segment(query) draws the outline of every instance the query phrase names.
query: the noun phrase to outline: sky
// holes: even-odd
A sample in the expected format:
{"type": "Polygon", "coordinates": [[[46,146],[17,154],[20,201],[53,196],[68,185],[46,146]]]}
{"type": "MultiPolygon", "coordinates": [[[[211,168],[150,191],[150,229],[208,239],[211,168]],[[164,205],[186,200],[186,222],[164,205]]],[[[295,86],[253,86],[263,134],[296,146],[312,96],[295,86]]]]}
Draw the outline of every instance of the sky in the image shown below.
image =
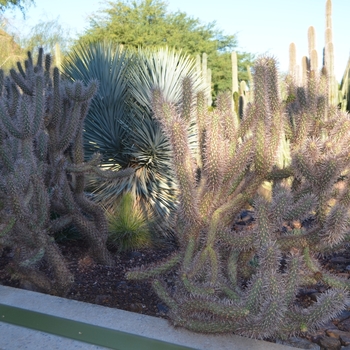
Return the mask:
{"type": "MultiPolygon", "coordinates": [[[[281,73],[287,71],[289,62],[289,44],[295,42],[297,50],[297,59],[300,63],[302,56],[308,55],[308,45],[307,34],[309,26],[314,26],[316,31],[316,47],[321,65],[322,52],[324,45],[325,19],[325,8],[326,0],[189,0],[167,0],[168,6],[168,11],[174,12],[178,10],[185,12],[188,16],[200,19],[203,24],[207,23],[216,22],[216,28],[222,30],[226,35],[236,34],[238,45],[235,51],[272,55],[277,59],[281,73]]],[[[71,33],[77,35],[89,26],[88,18],[106,6],[106,1],[82,0],[34,0],[36,4],[30,6],[26,13],[26,22],[30,25],[34,25],[41,20],[50,20],[58,18],[60,23],[70,29],[71,33]]],[[[350,52],[350,43],[348,31],[348,15],[350,11],[350,0],[332,0],[332,14],[335,67],[336,79],[340,81],[344,73],[350,52]]],[[[8,11],[4,15],[14,18],[23,29],[22,16],[19,12],[8,11]]]]}

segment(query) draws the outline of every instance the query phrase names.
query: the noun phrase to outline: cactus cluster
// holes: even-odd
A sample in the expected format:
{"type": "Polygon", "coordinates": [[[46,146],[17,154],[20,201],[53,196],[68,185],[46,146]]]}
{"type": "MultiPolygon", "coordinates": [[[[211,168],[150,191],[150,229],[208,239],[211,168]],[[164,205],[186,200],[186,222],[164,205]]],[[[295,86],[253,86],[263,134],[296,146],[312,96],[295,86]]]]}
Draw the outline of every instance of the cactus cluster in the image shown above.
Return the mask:
{"type": "MultiPolygon", "coordinates": [[[[322,60],[322,68],[327,75],[328,97],[330,104],[340,106],[344,111],[345,109],[346,101],[343,101],[343,95],[335,76],[334,69],[334,48],[333,41],[332,18],[332,0],[326,0],[325,11],[325,21],[324,44],[322,60]]],[[[295,43],[291,43],[289,47],[289,75],[295,80],[298,85],[305,85],[307,81],[307,76],[309,71],[318,71],[319,55],[316,49],[316,32],[314,27],[310,26],[308,29],[308,56],[302,56],[301,66],[297,64],[296,55],[296,47],[295,43]]]]}
{"type": "Polygon", "coordinates": [[[13,272],[18,278],[27,280],[42,290],[59,295],[65,294],[73,281],[73,277],[53,237],[56,232],[72,224],[76,227],[90,244],[91,254],[99,261],[106,264],[112,264],[112,260],[106,247],[107,225],[103,210],[89,199],[84,191],[86,172],[96,172],[102,176],[116,176],[115,173],[103,173],[97,166],[100,158],[96,155],[88,162],[84,161],[83,141],[83,125],[90,103],[98,87],[97,81],[92,81],[86,86],[80,81],[72,83],[60,78],[60,70],[51,68],[51,55],[45,55],[40,48],[36,63],[33,62],[32,54],[28,53],[24,66],[20,63],[6,76],[0,70],[0,177],[1,221],[3,229],[0,235],[0,247],[8,247],[12,249],[14,256],[11,264],[13,272]],[[48,276],[40,271],[40,267],[45,262],[52,273],[48,276]]]}
{"type": "Polygon", "coordinates": [[[256,338],[276,337],[281,338],[315,329],[343,310],[348,300],[349,282],[338,277],[323,269],[317,258],[320,253],[325,254],[342,248],[349,239],[350,220],[349,216],[350,180],[347,175],[350,163],[348,148],[350,137],[350,118],[329,103],[327,75],[314,71],[308,72],[306,85],[301,87],[290,81],[288,87],[289,101],[282,101],[275,58],[263,56],[257,60],[253,70],[253,100],[246,106],[241,122],[234,117],[231,96],[225,93],[218,97],[217,108],[210,112],[203,109],[203,94],[191,94],[191,79],[184,78],[184,97],[182,106],[173,105],[166,100],[159,89],[155,88],[153,94],[153,110],[170,141],[173,151],[173,166],[179,186],[179,205],[176,225],[180,248],[163,262],[130,270],[127,274],[127,279],[149,279],[158,295],[170,308],[169,317],[174,325],[182,326],[194,331],[216,333],[231,332],[256,338]],[[306,309],[297,304],[297,294],[300,287],[323,283],[328,289],[313,305],[306,309]],[[197,155],[190,149],[187,132],[189,123],[197,122],[200,161],[195,161],[197,155]],[[236,221],[247,208],[253,211],[254,222],[239,230],[236,221]],[[289,145],[290,162],[282,167],[277,160],[282,145],[289,145]],[[261,186],[267,180],[272,186],[271,196],[259,195],[261,186]],[[166,276],[171,270],[176,279],[170,283],[166,276]]]}

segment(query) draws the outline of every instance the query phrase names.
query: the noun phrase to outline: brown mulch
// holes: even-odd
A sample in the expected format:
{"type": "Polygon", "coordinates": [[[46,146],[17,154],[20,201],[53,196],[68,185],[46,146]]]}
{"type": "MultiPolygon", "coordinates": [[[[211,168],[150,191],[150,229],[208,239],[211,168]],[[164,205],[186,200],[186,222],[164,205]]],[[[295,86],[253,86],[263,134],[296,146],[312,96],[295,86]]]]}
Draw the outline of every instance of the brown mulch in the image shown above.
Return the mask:
{"type": "MultiPolygon", "coordinates": [[[[74,273],[75,280],[71,289],[66,298],[99,305],[160,317],[164,315],[167,311],[167,307],[156,295],[148,282],[130,281],[125,279],[125,274],[127,270],[136,266],[145,265],[164,259],[173,251],[172,247],[160,249],[137,251],[126,253],[122,253],[112,252],[115,262],[115,266],[113,267],[97,264],[89,254],[86,244],[80,240],[63,242],[59,244],[63,255],[69,263],[70,270],[74,273]]],[[[0,284],[17,288],[30,289],[36,291],[35,287],[27,283],[21,283],[18,279],[12,278],[6,266],[11,262],[11,250],[4,249],[3,253],[0,252],[0,284]]]]}
{"type": "MultiPolygon", "coordinates": [[[[111,267],[98,264],[89,256],[86,244],[80,240],[64,241],[58,244],[64,256],[69,263],[70,270],[74,273],[75,279],[73,286],[66,297],[75,300],[144,314],[159,317],[166,317],[167,307],[156,295],[148,282],[130,281],[125,278],[125,273],[131,268],[142,265],[147,265],[166,258],[174,251],[175,247],[171,245],[167,247],[122,253],[112,252],[115,262],[115,266],[111,267]]],[[[322,258],[321,262],[327,270],[335,274],[346,278],[350,278],[350,248],[341,252],[322,258]]],[[[11,260],[12,252],[5,248],[0,255],[0,284],[20,288],[36,290],[31,285],[25,284],[14,278],[9,273],[7,267],[11,260]]],[[[302,289],[297,297],[298,301],[302,306],[307,307],[316,301],[320,292],[325,291],[324,287],[312,287],[308,289],[302,289]]],[[[311,338],[305,335],[306,340],[311,338]]]]}

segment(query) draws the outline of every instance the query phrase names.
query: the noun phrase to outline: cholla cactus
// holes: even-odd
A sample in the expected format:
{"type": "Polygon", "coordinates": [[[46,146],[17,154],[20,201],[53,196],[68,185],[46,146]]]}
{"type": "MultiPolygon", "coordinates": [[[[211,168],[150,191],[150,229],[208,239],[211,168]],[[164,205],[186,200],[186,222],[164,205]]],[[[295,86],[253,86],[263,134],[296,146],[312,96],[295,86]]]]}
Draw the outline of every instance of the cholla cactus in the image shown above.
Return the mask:
{"type": "Polygon", "coordinates": [[[171,142],[174,154],[173,163],[180,190],[177,232],[181,248],[165,261],[154,266],[137,268],[126,273],[129,279],[150,279],[158,295],[170,308],[169,316],[173,324],[201,332],[231,332],[256,338],[283,337],[312,330],[333,317],[345,307],[349,283],[323,270],[316,258],[317,253],[338,249],[349,237],[349,183],[336,182],[349,166],[348,146],[350,134],[350,121],[347,115],[328,105],[324,76],[310,76],[306,88],[289,87],[293,100],[286,103],[281,101],[275,60],[268,57],[258,59],[254,68],[254,100],[245,110],[243,119],[238,126],[232,114],[231,97],[223,94],[218,100],[218,108],[209,115],[192,105],[192,118],[183,119],[181,112],[162,98],[160,90],[154,90],[153,108],[171,142]],[[296,296],[300,286],[321,282],[331,288],[306,310],[296,304],[296,296]],[[200,134],[203,168],[196,170],[188,143],[187,126],[196,116],[200,131],[205,128],[200,134]],[[282,136],[289,139],[292,160],[289,167],[279,168],[276,164],[278,150],[282,140],[282,136]],[[241,230],[234,228],[237,217],[250,203],[253,207],[255,221],[241,230]],[[259,188],[266,179],[273,184],[272,197],[268,199],[257,194],[259,188]],[[162,276],[175,268],[177,277],[174,285],[168,285],[162,276]]]}
{"type": "Polygon", "coordinates": [[[58,68],[50,69],[51,58],[48,54],[44,57],[42,48],[35,66],[30,52],[24,68],[18,62],[18,71],[12,69],[6,78],[1,72],[0,87],[0,194],[3,206],[1,213],[3,222],[8,222],[9,231],[0,236],[0,245],[12,247],[14,254],[12,265],[17,277],[29,280],[40,288],[52,293],[63,294],[68,290],[73,280],[73,276],[52,237],[55,232],[71,224],[75,225],[90,243],[92,254],[102,263],[113,264],[106,247],[107,225],[103,210],[88,199],[84,192],[84,177],[87,172],[95,171],[101,173],[96,166],[99,160],[96,155],[89,163],[84,163],[82,137],[84,119],[97,88],[97,82],[93,81],[86,87],[81,82],[69,83],[61,79],[58,68]],[[39,271],[38,264],[44,260],[53,271],[52,279],[39,271]],[[50,220],[53,212],[59,216],[56,220],[50,220]]]}

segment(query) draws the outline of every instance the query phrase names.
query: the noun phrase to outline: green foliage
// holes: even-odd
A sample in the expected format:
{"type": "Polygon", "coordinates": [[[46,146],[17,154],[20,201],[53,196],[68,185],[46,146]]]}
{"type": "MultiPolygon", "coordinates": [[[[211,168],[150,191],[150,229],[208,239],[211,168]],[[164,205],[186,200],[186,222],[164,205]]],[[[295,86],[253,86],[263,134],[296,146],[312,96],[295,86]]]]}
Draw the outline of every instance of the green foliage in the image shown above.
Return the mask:
{"type": "Polygon", "coordinates": [[[50,53],[54,58],[55,54],[55,49],[56,45],[60,46],[62,52],[64,53],[68,52],[69,47],[71,43],[70,40],[70,30],[63,26],[59,23],[59,16],[55,19],[47,20],[40,20],[37,24],[33,26],[24,38],[22,33],[18,35],[19,39],[18,41],[25,51],[29,51],[33,52],[37,51],[41,46],[45,51],[50,53]]]}
{"type": "Polygon", "coordinates": [[[69,53],[62,65],[62,69],[67,78],[73,81],[81,80],[87,84],[91,79],[95,79],[99,81],[99,86],[97,94],[91,102],[90,107],[84,126],[85,130],[84,135],[84,145],[85,155],[88,159],[95,153],[100,153],[104,164],[109,167],[127,167],[129,162],[124,155],[124,147],[123,143],[126,136],[123,125],[128,117],[128,106],[126,105],[127,95],[127,83],[125,78],[131,56],[119,46],[111,43],[101,42],[77,47],[69,53]]]}
{"type": "Polygon", "coordinates": [[[18,44],[15,40],[15,37],[3,30],[0,30],[0,68],[7,72],[15,66],[16,62],[23,59],[25,56],[23,49],[18,44]]]}
{"type": "MultiPolygon", "coordinates": [[[[231,59],[231,53],[227,52],[220,53],[209,55],[208,62],[209,67],[212,69],[213,79],[213,93],[215,97],[221,92],[225,91],[232,90],[232,78],[231,59]]],[[[247,67],[251,65],[255,58],[254,54],[246,53],[237,53],[238,63],[238,77],[239,81],[250,81],[249,75],[247,71],[247,67]]]]}
{"type": "MultiPolygon", "coordinates": [[[[84,191],[86,174],[92,172],[104,175],[98,167],[99,157],[95,156],[85,163],[82,139],[83,123],[89,108],[89,104],[97,89],[97,81],[91,81],[86,86],[80,81],[72,83],[61,78],[58,68],[51,69],[51,55],[45,55],[40,48],[36,65],[30,52],[24,64],[18,63],[18,70],[12,69],[7,77],[1,70],[0,78],[0,196],[2,200],[1,219],[5,226],[15,220],[9,231],[0,237],[0,245],[11,248],[14,253],[12,264],[17,276],[31,282],[41,289],[51,293],[63,295],[68,291],[73,281],[73,276],[53,238],[56,234],[72,224],[90,245],[91,253],[97,261],[107,264],[113,263],[106,247],[107,233],[107,222],[102,209],[88,198],[84,191]],[[38,268],[44,259],[52,271],[50,276],[41,272],[38,268]]],[[[105,175],[116,176],[130,175],[130,171],[105,175]]]]}
{"type": "Polygon", "coordinates": [[[326,84],[327,76],[316,71],[310,71],[306,88],[289,83],[288,95],[296,97],[287,104],[282,101],[275,59],[268,57],[259,57],[253,69],[254,92],[252,102],[245,108],[242,120],[238,121],[232,113],[232,99],[229,94],[219,95],[216,110],[203,113],[200,94],[193,94],[193,120],[197,121],[200,162],[194,163],[196,157],[189,144],[188,129],[189,122],[183,110],[184,105],[179,109],[165,99],[160,90],[154,90],[152,108],[171,144],[173,151],[173,165],[179,189],[176,234],[181,247],[174,255],[154,266],[136,268],[127,273],[127,279],[150,279],[157,294],[170,308],[169,316],[174,325],[185,327],[196,332],[215,333],[230,332],[256,338],[276,337],[285,338],[294,334],[312,331],[342,311],[348,302],[350,285],[348,281],[325,271],[317,259],[317,255],[333,252],[345,247],[349,239],[350,218],[349,209],[349,178],[340,177],[349,170],[350,159],[347,147],[350,140],[350,124],[348,115],[328,104],[326,84]],[[319,283],[329,289],[309,308],[299,307],[296,298],[299,288],[319,283]],[[254,222],[237,231],[233,223],[252,204],[254,222]],[[291,161],[286,168],[278,166],[279,154],[285,145],[289,145],[291,161]],[[272,184],[272,194],[265,197],[259,193],[266,180],[272,184]],[[170,286],[163,275],[175,269],[176,281],[170,286]]]}
{"type": "Polygon", "coordinates": [[[176,184],[170,162],[171,152],[169,141],[163,133],[150,108],[152,91],[156,87],[161,89],[168,100],[181,105],[182,78],[187,75],[191,76],[198,90],[201,81],[196,72],[194,61],[187,56],[168,49],[149,50],[143,49],[133,53],[109,42],[102,43],[91,43],[88,47],[81,46],[68,56],[63,66],[66,75],[75,80],[79,79],[87,82],[91,79],[98,79],[100,83],[98,94],[92,101],[85,123],[85,130],[84,134],[86,155],[88,156],[96,151],[101,153],[104,167],[115,169],[131,167],[136,170],[130,177],[118,180],[102,180],[95,177],[90,179],[90,189],[94,192],[96,200],[101,201],[106,208],[113,206],[119,196],[125,192],[130,192],[144,210],[147,215],[154,216],[164,223],[176,206],[176,184]]]}
{"type": "Polygon", "coordinates": [[[0,0],[0,12],[4,12],[5,10],[15,8],[19,8],[24,15],[26,7],[35,2],[34,0],[0,0]]]}
{"type": "Polygon", "coordinates": [[[234,36],[226,36],[220,31],[215,28],[215,23],[210,23],[206,25],[201,24],[199,20],[189,17],[184,12],[168,13],[166,3],[160,0],[151,0],[133,1],[119,1],[109,2],[108,7],[100,11],[100,16],[95,16],[91,21],[91,28],[78,40],[83,42],[87,40],[99,41],[109,38],[128,47],[154,47],[160,44],[172,47],[185,49],[189,53],[212,52],[217,50],[222,51],[234,48],[236,44],[234,36]],[[187,46],[179,47],[179,42],[187,46]]]}
{"type": "Polygon", "coordinates": [[[153,237],[149,220],[146,218],[142,210],[135,202],[131,193],[127,193],[122,196],[115,207],[107,213],[109,237],[108,243],[120,252],[149,248],[153,245],[153,237]]]}
{"type": "MultiPolygon", "coordinates": [[[[16,26],[12,25],[11,20],[4,20],[2,24],[3,28],[0,32],[0,46],[1,50],[0,55],[0,67],[6,71],[16,66],[16,62],[25,60],[28,51],[33,52],[37,52],[39,48],[43,48],[45,52],[49,52],[53,58],[53,64],[59,67],[60,64],[61,54],[65,55],[71,45],[70,30],[59,24],[59,18],[49,20],[40,20],[37,24],[32,27],[28,28],[25,32],[17,29],[16,26]]],[[[27,26],[27,22],[23,21],[19,26],[27,26]]]]}
{"type": "MultiPolygon", "coordinates": [[[[229,56],[229,52],[237,46],[236,35],[225,35],[221,30],[217,29],[215,22],[204,24],[198,19],[191,17],[180,11],[174,13],[167,11],[166,2],[161,0],[144,0],[140,1],[130,0],[123,1],[118,0],[108,2],[108,6],[100,11],[99,15],[94,14],[90,22],[90,27],[79,39],[79,43],[85,44],[91,42],[101,41],[108,39],[123,45],[128,48],[150,48],[167,46],[184,52],[194,58],[198,54],[207,53],[209,65],[212,71],[212,80],[215,84],[214,89],[215,93],[231,87],[231,79],[228,73],[231,65],[229,56]]],[[[246,79],[245,73],[246,65],[251,63],[254,58],[250,53],[240,53],[239,58],[239,80],[246,79]]]]}
{"type": "Polygon", "coordinates": [[[182,89],[182,79],[187,76],[191,78],[195,92],[202,88],[202,81],[196,69],[194,60],[188,55],[174,49],[168,49],[168,47],[154,49],[138,49],[137,61],[131,66],[130,87],[130,92],[137,102],[150,114],[152,110],[150,105],[152,101],[152,93],[155,88],[159,88],[162,92],[165,99],[177,105],[181,104],[183,96],[182,89]]]}

